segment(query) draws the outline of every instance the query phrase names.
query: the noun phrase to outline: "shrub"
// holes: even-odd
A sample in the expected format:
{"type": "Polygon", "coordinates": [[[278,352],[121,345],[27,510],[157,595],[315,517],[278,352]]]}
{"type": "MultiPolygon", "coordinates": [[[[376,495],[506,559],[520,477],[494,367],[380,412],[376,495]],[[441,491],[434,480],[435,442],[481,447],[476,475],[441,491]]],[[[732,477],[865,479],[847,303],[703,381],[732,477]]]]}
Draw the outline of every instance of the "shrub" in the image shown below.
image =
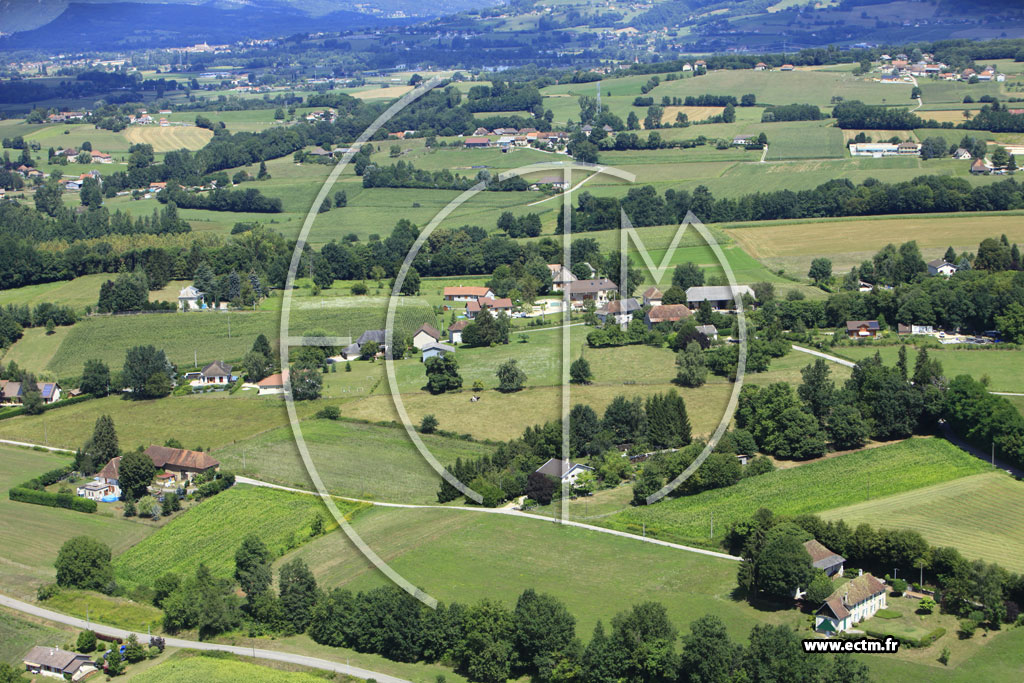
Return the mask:
{"type": "Polygon", "coordinates": [[[197,494],[200,498],[204,498],[212,496],[225,490],[233,485],[235,481],[235,474],[228,472],[219,473],[219,478],[201,485],[197,490],[197,494]]]}
{"type": "Polygon", "coordinates": [[[425,434],[431,434],[436,431],[439,423],[436,417],[432,414],[428,414],[421,420],[420,431],[425,434]]]}
{"type": "Polygon", "coordinates": [[[49,584],[45,584],[39,587],[37,591],[37,599],[40,601],[45,601],[57,595],[61,592],[59,586],[54,583],[49,584]]]}
{"type": "Polygon", "coordinates": [[[340,409],[336,406],[325,406],[316,413],[316,418],[321,419],[338,420],[340,417],[340,409]]]}
{"type": "Polygon", "coordinates": [[[86,630],[88,631],[83,631],[79,634],[76,645],[76,651],[83,653],[89,653],[95,651],[97,639],[95,635],[92,631],[86,630]]]}

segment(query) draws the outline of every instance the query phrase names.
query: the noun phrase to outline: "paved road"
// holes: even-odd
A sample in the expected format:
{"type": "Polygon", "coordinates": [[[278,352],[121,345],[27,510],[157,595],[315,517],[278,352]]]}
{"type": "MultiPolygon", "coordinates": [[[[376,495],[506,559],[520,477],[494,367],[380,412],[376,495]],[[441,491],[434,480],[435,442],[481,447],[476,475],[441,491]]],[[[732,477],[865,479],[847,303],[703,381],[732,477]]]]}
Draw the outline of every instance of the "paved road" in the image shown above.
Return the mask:
{"type": "Polygon", "coordinates": [[[53,452],[74,453],[74,451],[68,449],[44,446],[39,444],[15,441],[4,439],[0,439],[0,444],[5,444],[33,448],[41,448],[53,452]]]}
{"type": "MultiPolygon", "coordinates": [[[[225,651],[238,655],[282,662],[341,673],[361,679],[373,678],[382,683],[411,683],[404,679],[320,658],[272,650],[219,644],[165,637],[166,646],[203,650],[225,651]]],[[[90,629],[101,634],[125,638],[132,632],[66,615],[6,596],[0,594],[0,605],[25,613],[81,629],[90,629]]],[[[149,637],[146,633],[135,632],[140,642],[147,643],[149,637]]]]}
{"type": "Polygon", "coordinates": [[[836,356],[794,345],[791,345],[793,349],[799,352],[805,353],[852,368],[856,365],[854,362],[843,359],[836,356]]]}

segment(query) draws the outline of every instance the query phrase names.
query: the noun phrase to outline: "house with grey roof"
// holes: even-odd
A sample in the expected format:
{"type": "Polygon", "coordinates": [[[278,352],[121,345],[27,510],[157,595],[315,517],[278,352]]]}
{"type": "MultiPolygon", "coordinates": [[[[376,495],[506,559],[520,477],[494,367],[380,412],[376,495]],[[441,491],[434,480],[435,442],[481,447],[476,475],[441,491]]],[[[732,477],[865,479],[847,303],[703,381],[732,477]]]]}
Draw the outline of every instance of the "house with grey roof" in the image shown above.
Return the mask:
{"type": "Polygon", "coordinates": [[[619,324],[629,323],[633,317],[633,313],[642,310],[643,307],[637,299],[633,298],[628,298],[610,301],[604,306],[596,311],[596,315],[602,324],[606,324],[610,321],[619,324]]]}
{"type": "Polygon", "coordinates": [[[54,647],[34,646],[23,658],[23,663],[27,672],[59,679],[70,678],[73,682],[78,680],[97,669],[87,654],[71,652],[54,647]]]}
{"type": "Polygon", "coordinates": [[[584,280],[577,279],[566,284],[573,307],[581,308],[587,300],[593,300],[596,306],[605,305],[610,299],[611,293],[617,291],[617,284],[606,278],[597,278],[584,280]]]}
{"type": "Polygon", "coordinates": [[[687,305],[692,310],[696,310],[703,301],[708,301],[713,310],[735,309],[735,297],[747,295],[755,297],[753,289],[745,285],[739,285],[732,287],[725,285],[716,285],[712,286],[696,286],[686,289],[687,305]]]}
{"type": "Polygon", "coordinates": [[[438,342],[433,342],[423,347],[422,351],[421,362],[424,362],[431,358],[438,357],[442,357],[448,353],[454,353],[456,349],[452,346],[438,342]]]}
{"type": "Polygon", "coordinates": [[[562,472],[563,464],[563,460],[556,458],[551,458],[537,469],[536,472],[565,481],[571,485],[574,485],[578,477],[585,472],[589,471],[593,471],[594,468],[577,463],[566,462],[567,467],[565,473],[562,472]]]}

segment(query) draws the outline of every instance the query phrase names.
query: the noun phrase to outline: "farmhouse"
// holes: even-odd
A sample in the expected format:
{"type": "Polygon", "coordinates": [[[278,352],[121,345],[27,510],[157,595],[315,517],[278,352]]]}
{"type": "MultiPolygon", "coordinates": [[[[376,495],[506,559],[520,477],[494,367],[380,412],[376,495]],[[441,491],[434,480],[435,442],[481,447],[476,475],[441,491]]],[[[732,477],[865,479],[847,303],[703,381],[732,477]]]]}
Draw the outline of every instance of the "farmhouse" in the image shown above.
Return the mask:
{"type": "Polygon", "coordinates": [[[853,625],[870,618],[881,609],[886,608],[886,596],[885,585],[871,574],[863,574],[837,589],[818,609],[815,614],[815,630],[824,633],[839,633],[849,630],[853,625]]]}
{"type": "Polygon", "coordinates": [[[552,291],[559,292],[563,291],[567,284],[577,279],[568,268],[560,264],[547,264],[548,269],[551,271],[552,279],[552,291]]]}
{"type": "Polygon", "coordinates": [[[486,137],[479,137],[475,136],[465,138],[464,146],[467,148],[485,148],[491,145],[490,140],[486,137]]]}
{"type": "Polygon", "coordinates": [[[413,345],[416,349],[423,350],[427,347],[440,341],[441,336],[440,332],[430,325],[425,323],[413,334],[413,345]]]}
{"type": "Polygon", "coordinates": [[[552,477],[557,478],[572,485],[575,483],[580,474],[589,471],[593,471],[593,468],[585,465],[566,463],[568,466],[564,475],[562,472],[562,460],[557,458],[551,458],[537,469],[536,472],[552,477]]]}
{"type": "Polygon", "coordinates": [[[53,647],[35,646],[24,656],[23,661],[26,671],[30,673],[60,679],[68,678],[73,681],[79,680],[97,669],[87,654],[71,652],[53,647]]]}
{"type": "Polygon", "coordinates": [[[238,378],[232,374],[232,365],[224,363],[223,361],[214,361],[202,369],[197,378],[190,383],[194,386],[226,385],[231,383],[238,378]]]}
{"type": "Polygon", "coordinates": [[[692,311],[685,304],[655,305],[645,314],[645,323],[650,330],[655,324],[670,322],[676,322],[691,315],[692,311]]]}
{"type": "Polygon", "coordinates": [[[609,299],[609,294],[617,289],[617,285],[606,278],[596,278],[598,279],[578,280],[568,283],[567,287],[573,306],[582,307],[586,300],[592,300],[598,305],[606,303],[609,299]]]}
{"type": "Polygon", "coordinates": [[[990,172],[990,168],[986,165],[983,159],[980,158],[975,160],[972,164],[970,168],[970,174],[987,174],[990,172]]]}
{"type": "Polygon", "coordinates": [[[494,294],[490,288],[485,286],[450,286],[444,288],[443,293],[445,301],[461,301],[463,302],[474,301],[480,298],[494,298],[494,294]]]}
{"type": "Polygon", "coordinates": [[[467,318],[472,319],[485,308],[489,310],[494,314],[502,312],[507,314],[511,314],[513,306],[512,302],[510,298],[503,298],[497,299],[483,298],[479,300],[468,301],[466,308],[466,314],[467,318]]]}
{"type": "Polygon", "coordinates": [[[610,319],[614,322],[620,324],[628,323],[633,317],[633,313],[643,308],[637,299],[633,298],[628,298],[610,301],[603,307],[596,311],[596,315],[602,323],[607,323],[610,319]]]}
{"type": "Polygon", "coordinates": [[[877,320],[861,320],[859,321],[847,321],[846,326],[848,337],[852,339],[865,338],[875,338],[878,334],[880,330],[879,324],[877,320]]]}
{"type": "Polygon", "coordinates": [[[422,352],[421,361],[424,362],[430,358],[437,357],[442,357],[448,353],[455,352],[455,348],[451,346],[437,342],[433,342],[423,347],[422,352]]]}
{"type": "Polygon", "coordinates": [[[706,300],[710,303],[712,310],[720,310],[732,308],[735,303],[735,296],[749,295],[754,298],[754,291],[749,286],[739,285],[732,287],[725,285],[719,286],[699,286],[691,287],[686,291],[687,305],[692,309],[698,308],[702,302],[706,300]]]}
{"type": "Polygon", "coordinates": [[[449,337],[449,343],[456,344],[462,343],[462,335],[463,331],[470,321],[466,319],[462,319],[455,322],[448,327],[449,337]]]}
{"type": "Polygon", "coordinates": [[[204,299],[204,293],[199,291],[196,287],[190,285],[180,290],[178,300],[178,309],[184,311],[205,309],[206,305],[204,299]]]}
{"type": "Polygon", "coordinates": [[[927,266],[929,275],[940,275],[948,278],[958,271],[958,267],[944,259],[937,259],[932,261],[928,262],[927,266]]]}
{"type": "Polygon", "coordinates": [[[558,175],[548,175],[540,178],[531,184],[531,188],[538,189],[542,186],[547,185],[554,189],[563,191],[568,189],[568,184],[565,180],[564,176],[558,175]]]}
{"type": "Polygon", "coordinates": [[[175,473],[178,479],[191,481],[196,474],[219,469],[220,463],[204,452],[153,445],[146,449],[145,454],[149,456],[156,468],[175,473]]]}
{"type": "Polygon", "coordinates": [[[663,294],[657,287],[652,286],[645,290],[642,296],[643,298],[643,304],[645,307],[650,306],[659,306],[662,304],[663,294]]]}
{"type": "Polygon", "coordinates": [[[284,393],[284,385],[287,379],[286,373],[276,373],[257,382],[258,395],[265,395],[280,394],[284,393]]]}

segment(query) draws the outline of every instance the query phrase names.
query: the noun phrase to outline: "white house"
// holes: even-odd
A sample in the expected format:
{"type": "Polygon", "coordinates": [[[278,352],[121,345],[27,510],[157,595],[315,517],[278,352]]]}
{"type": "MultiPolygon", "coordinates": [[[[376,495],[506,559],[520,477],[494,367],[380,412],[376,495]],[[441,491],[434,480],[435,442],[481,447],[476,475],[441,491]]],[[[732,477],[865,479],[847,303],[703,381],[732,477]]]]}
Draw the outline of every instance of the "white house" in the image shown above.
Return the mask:
{"type": "Polygon", "coordinates": [[[200,291],[192,285],[190,285],[180,290],[178,300],[178,308],[181,310],[197,310],[205,308],[204,293],[200,291]]]}
{"type": "Polygon", "coordinates": [[[104,495],[112,495],[120,497],[121,491],[119,484],[119,472],[120,456],[114,456],[95,476],[93,480],[109,487],[104,495]]]}
{"type": "Polygon", "coordinates": [[[610,301],[603,307],[596,311],[597,318],[603,323],[607,323],[611,321],[618,324],[628,323],[633,317],[633,313],[643,308],[637,299],[633,298],[622,299],[610,301]]]}
{"type": "Polygon", "coordinates": [[[929,275],[940,275],[948,278],[957,272],[958,268],[957,266],[943,259],[938,259],[928,262],[927,266],[929,275]]]}
{"type": "Polygon", "coordinates": [[[422,350],[430,345],[438,343],[441,337],[440,332],[430,325],[425,323],[413,334],[413,346],[417,349],[422,350]]]}
{"type": "Polygon", "coordinates": [[[452,344],[458,344],[462,343],[462,337],[463,331],[470,321],[466,319],[462,319],[457,321],[448,327],[449,337],[449,342],[452,344]]]}
{"type": "Polygon", "coordinates": [[[691,287],[686,290],[687,306],[692,310],[696,310],[705,299],[710,303],[712,310],[720,310],[735,307],[735,295],[743,296],[744,295],[755,296],[753,289],[745,285],[738,285],[734,287],[724,286],[699,286],[691,287]]]}
{"type": "Polygon", "coordinates": [[[94,480],[78,486],[76,490],[77,495],[88,499],[98,501],[107,496],[119,496],[120,492],[119,488],[104,481],[94,480]]]}
{"type": "Polygon", "coordinates": [[[546,264],[552,275],[552,291],[561,292],[567,284],[577,279],[568,268],[560,264],[546,264]]]}
{"type": "Polygon", "coordinates": [[[271,395],[284,393],[284,384],[287,378],[286,373],[276,373],[257,382],[258,395],[271,395]]]}
{"type": "Polygon", "coordinates": [[[594,468],[577,463],[576,464],[566,463],[568,467],[563,475],[562,470],[562,460],[557,458],[551,458],[535,471],[556,478],[575,486],[576,481],[581,474],[588,471],[593,471],[594,468]]]}
{"type": "Polygon", "coordinates": [[[655,286],[652,286],[643,292],[643,305],[647,307],[661,306],[663,299],[663,292],[655,286]]]}
{"type": "Polygon", "coordinates": [[[481,298],[494,298],[494,295],[490,288],[483,286],[450,286],[444,288],[443,292],[444,300],[464,302],[475,301],[481,298]]]}
{"type": "Polygon", "coordinates": [[[196,379],[192,380],[191,385],[196,386],[225,385],[231,384],[237,377],[231,374],[233,366],[220,361],[214,361],[203,368],[196,379]]]}
{"type": "Polygon", "coordinates": [[[872,617],[877,611],[886,607],[886,585],[870,574],[863,574],[837,589],[818,609],[815,614],[815,630],[824,633],[840,633],[848,630],[856,624],[872,617]]]}

